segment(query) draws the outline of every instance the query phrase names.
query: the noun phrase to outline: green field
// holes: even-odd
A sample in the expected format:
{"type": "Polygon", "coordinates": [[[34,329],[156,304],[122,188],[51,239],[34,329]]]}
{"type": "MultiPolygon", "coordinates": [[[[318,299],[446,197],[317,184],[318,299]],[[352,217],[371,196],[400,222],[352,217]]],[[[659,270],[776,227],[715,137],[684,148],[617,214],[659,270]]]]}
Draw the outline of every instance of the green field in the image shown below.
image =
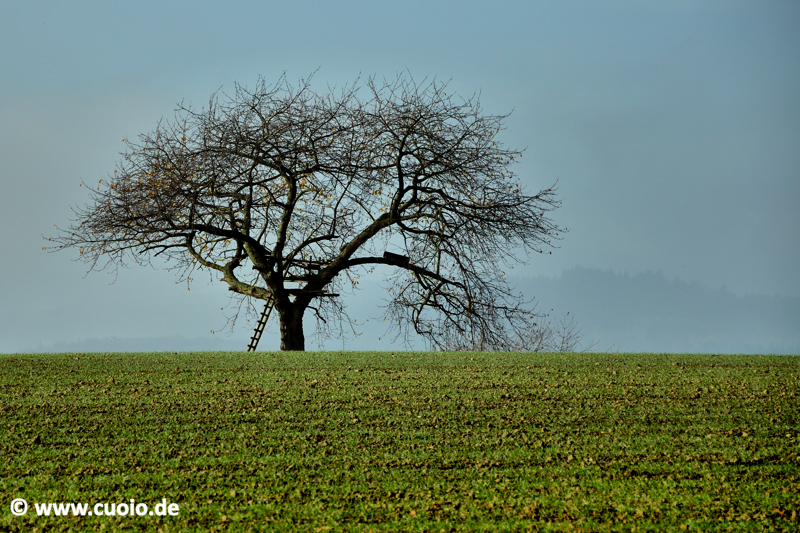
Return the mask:
{"type": "Polygon", "coordinates": [[[308,353],[192,353],[0,355],[0,492],[3,496],[0,531],[797,531],[800,527],[800,357],[631,354],[308,353]],[[179,505],[179,516],[36,516],[33,502],[118,503],[133,500],[153,506],[164,498],[179,505]],[[29,501],[28,514],[15,517],[9,510],[14,497],[29,501]]]}

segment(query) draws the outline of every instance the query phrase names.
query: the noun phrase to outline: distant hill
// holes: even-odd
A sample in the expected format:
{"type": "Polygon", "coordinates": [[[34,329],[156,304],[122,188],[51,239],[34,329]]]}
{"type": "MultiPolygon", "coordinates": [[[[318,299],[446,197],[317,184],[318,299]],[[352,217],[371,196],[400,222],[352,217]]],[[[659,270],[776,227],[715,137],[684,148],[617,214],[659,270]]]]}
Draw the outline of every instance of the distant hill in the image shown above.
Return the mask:
{"type": "Polygon", "coordinates": [[[511,280],[528,297],[535,297],[540,312],[548,312],[552,308],[556,316],[569,311],[583,330],[586,340],[598,341],[595,350],[660,352],[800,354],[800,298],[756,295],[737,296],[724,288],[709,288],[699,283],[668,279],[660,272],[629,274],[578,267],[564,272],[560,277],[518,277],[511,280]]]}
{"type": "MultiPolygon", "coordinates": [[[[583,331],[585,343],[596,342],[593,351],[712,353],[755,353],[800,354],[800,298],[754,295],[739,296],[723,288],[710,288],[699,283],[668,279],[660,272],[631,274],[578,267],[564,272],[558,277],[515,277],[510,281],[529,298],[534,298],[539,312],[551,312],[555,319],[568,311],[583,331]]],[[[252,331],[244,327],[233,336],[221,335],[209,338],[162,337],[98,338],[38,345],[32,352],[244,351],[252,331]]],[[[374,291],[363,291],[352,298],[354,315],[362,321],[368,317],[377,317],[366,326],[358,328],[359,338],[331,339],[319,346],[312,340],[313,322],[308,322],[309,349],[379,350],[407,348],[424,349],[419,339],[411,339],[409,346],[393,341],[394,336],[385,332],[388,328],[377,315],[381,313],[379,295],[383,293],[376,282],[374,291]]],[[[258,347],[262,350],[278,349],[277,329],[273,321],[258,347]]]]}

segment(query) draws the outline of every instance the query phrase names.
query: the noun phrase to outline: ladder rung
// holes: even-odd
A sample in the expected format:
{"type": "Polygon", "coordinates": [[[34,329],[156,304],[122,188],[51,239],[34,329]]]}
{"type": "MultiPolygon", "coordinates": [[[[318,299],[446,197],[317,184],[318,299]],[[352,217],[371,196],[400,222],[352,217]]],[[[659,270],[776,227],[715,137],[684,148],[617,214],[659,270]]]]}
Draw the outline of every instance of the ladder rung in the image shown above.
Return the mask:
{"type": "Polygon", "coordinates": [[[267,321],[271,312],[274,303],[272,299],[266,301],[263,309],[256,326],[255,330],[248,346],[247,351],[255,351],[265,327],[267,321]]]}

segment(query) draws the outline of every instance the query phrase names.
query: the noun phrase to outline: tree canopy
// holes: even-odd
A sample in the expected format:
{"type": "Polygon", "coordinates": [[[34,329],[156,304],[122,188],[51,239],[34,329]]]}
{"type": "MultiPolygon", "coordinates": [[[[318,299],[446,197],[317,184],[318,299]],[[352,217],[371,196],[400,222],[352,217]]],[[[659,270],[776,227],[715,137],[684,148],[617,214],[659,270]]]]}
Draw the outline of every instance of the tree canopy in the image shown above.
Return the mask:
{"type": "Polygon", "coordinates": [[[56,249],[75,248],[92,269],[150,263],[160,255],[185,278],[198,269],[212,272],[242,299],[272,300],[280,318],[281,349],[304,350],[303,318],[305,311],[312,308],[321,326],[341,320],[345,310],[341,300],[330,295],[377,265],[390,265],[387,318],[403,335],[418,333],[435,347],[445,348],[464,338],[495,349],[513,345],[534,315],[527,302],[508,285],[504,269],[552,246],[561,231],[548,216],[559,205],[553,185],[528,195],[511,168],[522,152],[504,147],[498,138],[507,115],[484,115],[477,97],[462,98],[449,94],[447,84],[435,80],[418,83],[406,74],[392,80],[369,79],[340,89],[312,90],[310,77],[294,86],[283,77],[273,85],[262,79],[252,90],[238,85],[232,95],[215,93],[203,109],[181,105],[172,120],[160,122],[153,131],[129,141],[116,170],[91,190],[90,202],[75,210],[75,220],[55,237],[56,249]]]}

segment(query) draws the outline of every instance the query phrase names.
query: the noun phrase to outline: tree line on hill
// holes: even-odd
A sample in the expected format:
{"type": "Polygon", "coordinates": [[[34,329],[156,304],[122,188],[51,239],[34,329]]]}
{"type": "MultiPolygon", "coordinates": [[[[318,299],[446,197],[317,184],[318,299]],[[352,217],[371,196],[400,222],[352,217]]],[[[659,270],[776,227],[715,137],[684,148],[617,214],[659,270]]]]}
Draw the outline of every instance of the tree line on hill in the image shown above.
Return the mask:
{"type": "Polygon", "coordinates": [[[541,312],[570,312],[576,319],[587,341],[596,342],[596,350],[610,349],[623,352],[750,353],[800,354],[800,298],[759,295],[736,295],[724,287],[710,288],[699,283],[667,279],[660,271],[631,274],[579,267],[564,271],[560,277],[518,277],[513,280],[524,293],[536,297],[541,312]]]}

